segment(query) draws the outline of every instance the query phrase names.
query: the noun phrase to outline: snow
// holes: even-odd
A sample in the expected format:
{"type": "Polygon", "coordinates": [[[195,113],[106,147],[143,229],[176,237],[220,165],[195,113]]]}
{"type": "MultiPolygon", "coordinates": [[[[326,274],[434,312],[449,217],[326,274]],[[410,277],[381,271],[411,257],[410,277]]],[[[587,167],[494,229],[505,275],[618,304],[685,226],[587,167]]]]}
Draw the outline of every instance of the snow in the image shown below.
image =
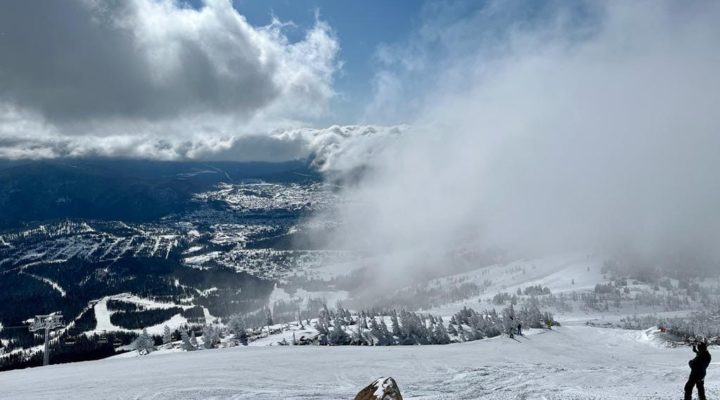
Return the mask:
{"type": "Polygon", "coordinates": [[[66,297],[66,292],[60,285],[48,278],[47,278],[33,274],[24,272],[25,275],[30,276],[45,283],[50,286],[56,291],[63,297],[66,297]]]}
{"type": "MultiPolygon", "coordinates": [[[[142,306],[146,309],[166,309],[174,307],[179,307],[185,309],[192,307],[187,305],[180,305],[173,303],[165,303],[143,298],[127,293],[117,295],[104,297],[94,305],[95,316],[97,323],[94,333],[98,333],[114,331],[120,331],[140,333],[142,329],[131,330],[116,326],[111,322],[110,317],[115,311],[108,310],[107,303],[109,299],[120,300],[142,306]]],[[[168,320],[159,324],[147,328],[148,334],[162,335],[165,324],[172,329],[187,325],[189,321],[180,314],[176,314],[168,320]]],[[[205,309],[206,317],[212,317],[205,309]]]]}
{"type": "Polygon", "coordinates": [[[186,254],[191,254],[199,251],[203,249],[203,246],[191,246],[183,253],[186,254]]]}
{"type": "Polygon", "coordinates": [[[381,399],[385,391],[385,384],[384,384],[387,379],[388,378],[379,378],[372,384],[377,388],[376,390],[373,394],[376,398],[381,399]]]}
{"type": "MultiPolygon", "coordinates": [[[[147,357],[129,357],[4,372],[0,376],[3,397],[17,399],[71,398],[82,399],[349,399],[380,376],[392,376],[397,382],[405,399],[423,399],[676,399],[682,397],[682,389],[688,374],[687,361],[692,355],[689,349],[654,346],[648,339],[652,333],[580,326],[564,326],[552,331],[536,331],[531,335],[513,340],[506,337],[442,346],[344,347],[291,346],[241,347],[191,352],[166,352],[147,357]]],[[[706,382],[707,394],[712,398],[720,395],[715,370],[718,363],[712,363],[706,382]]]]}
{"type": "Polygon", "coordinates": [[[107,307],[107,302],[108,298],[103,298],[95,304],[94,309],[95,317],[97,322],[95,331],[99,332],[116,330],[121,329],[113,325],[110,321],[110,317],[111,313],[107,307]]]}

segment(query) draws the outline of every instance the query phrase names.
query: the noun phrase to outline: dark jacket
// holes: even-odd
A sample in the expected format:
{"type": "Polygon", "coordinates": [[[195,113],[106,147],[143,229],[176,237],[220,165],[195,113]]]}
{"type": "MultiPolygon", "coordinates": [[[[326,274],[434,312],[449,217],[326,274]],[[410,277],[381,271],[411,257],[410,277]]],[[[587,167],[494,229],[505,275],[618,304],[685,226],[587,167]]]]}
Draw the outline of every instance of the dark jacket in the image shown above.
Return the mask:
{"type": "Polygon", "coordinates": [[[697,351],[693,349],[697,354],[695,358],[689,361],[689,365],[691,369],[691,376],[701,378],[705,377],[707,368],[711,361],[711,354],[707,351],[697,351]]]}

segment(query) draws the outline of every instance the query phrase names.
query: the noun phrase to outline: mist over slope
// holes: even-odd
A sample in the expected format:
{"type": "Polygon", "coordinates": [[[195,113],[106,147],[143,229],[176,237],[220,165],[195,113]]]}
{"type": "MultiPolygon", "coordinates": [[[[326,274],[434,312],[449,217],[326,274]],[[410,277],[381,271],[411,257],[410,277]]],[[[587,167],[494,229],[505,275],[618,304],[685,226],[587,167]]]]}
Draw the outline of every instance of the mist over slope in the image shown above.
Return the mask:
{"type": "Polygon", "coordinates": [[[679,11],[675,2],[616,2],[585,4],[580,19],[575,8],[557,3],[540,6],[542,18],[501,24],[509,8],[492,3],[449,22],[440,15],[424,19],[422,34],[394,47],[400,56],[387,62],[395,84],[404,89],[423,88],[415,110],[403,107],[403,97],[390,98],[411,122],[407,133],[368,159],[368,173],[359,184],[345,189],[345,201],[339,211],[345,224],[327,240],[391,255],[377,267],[384,272],[404,274],[429,263],[441,269],[448,259],[445,250],[452,247],[501,248],[519,255],[544,254],[577,250],[623,255],[639,263],[684,268],[691,266],[717,271],[720,216],[715,206],[720,199],[720,186],[715,174],[720,168],[720,119],[714,109],[718,102],[720,61],[716,49],[720,31],[716,22],[720,9],[713,2],[697,2],[679,11]],[[446,57],[439,65],[428,62],[424,49],[447,48],[446,57]],[[434,73],[432,83],[417,84],[418,75],[434,73]]]}

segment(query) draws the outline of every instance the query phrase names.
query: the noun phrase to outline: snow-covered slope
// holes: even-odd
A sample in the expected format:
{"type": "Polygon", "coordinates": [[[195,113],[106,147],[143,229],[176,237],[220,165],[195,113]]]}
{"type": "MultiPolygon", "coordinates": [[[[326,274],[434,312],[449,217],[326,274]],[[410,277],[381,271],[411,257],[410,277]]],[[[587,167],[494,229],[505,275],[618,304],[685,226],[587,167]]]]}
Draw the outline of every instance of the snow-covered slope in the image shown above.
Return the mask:
{"type": "MultiPolygon", "coordinates": [[[[679,399],[688,372],[687,361],[692,354],[687,348],[668,348],[654,344],[644,332],[576,326],[565,326],[552,331],[534,331],[516,341],[505,337],[445,346],[347,347],[284,346],[280,347],[243,347],[182,353],[159,354],[147,357],[122,358],[13,371],[0,374],[1,397],[13,399],[252,399],[350,399],[361,389],[379,376],[393,376],[408,399],[679,399]]],[[[710,399],[720,395],[716,364],[711,364],[706,382],[710,399]]]]}

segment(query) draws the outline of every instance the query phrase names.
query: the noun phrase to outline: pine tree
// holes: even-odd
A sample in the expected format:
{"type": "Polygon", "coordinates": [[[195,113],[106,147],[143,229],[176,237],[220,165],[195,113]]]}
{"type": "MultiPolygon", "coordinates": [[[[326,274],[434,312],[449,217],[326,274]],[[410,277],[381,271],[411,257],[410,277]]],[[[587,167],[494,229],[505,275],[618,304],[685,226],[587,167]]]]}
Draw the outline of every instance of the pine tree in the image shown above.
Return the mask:
{"type": "Polygon", "coordinates": [[[395,336],[399,338],[403,335],[402,334],[399,323],[397,314],[394,310],[391,316],[392,332],[393,336],[395,336]]]}
{"type": "Polygon", "coordinates": [[[162,341],[163,339],[163,344],[167,345],[171,343],[172,343],[173,339],[172,338],[172,332],[170,328],[166,325],[164,327],[163,336],[162,341]]]}
{"type": "Polygon", "coordinates": [[[243,345],[248,345],[248,338],[246,325],[244,319],[238,315],[234,315],[229,319],[227,326],[230,332],[234,334],[236,339],[243,345]]]}
{"type": "Polygon", "coordinates": [[[328,337],[329,345],[346,345],[349,341],[349,337],[343,328],[342,318],[338,312],[335,317],[333,325],[333,329],[328,337]]]}
{"type": "Polygon", "coordinates": [[[370,317],[370,329],[371,333],[375,338],[374,345],[377,345],[383,341],[385,337],[385,335],[374,317],[370,317]]]}
{"type": "Polygon", "coordinates": [[[380,333],[378,337],[378,345],[390,345],[394,343],[394,339],[392,335],[389,331],[387,326],[384,320],[384,318],[380,317],[380,323],[378,324],[380,333]]]}
{"type": "Polygon", "coordinates": [[[198,344],[197,339],[195,335],[195,331],[191,331],[190,342],[194,349],[196,349],[198,348],[198,344]]]}
{"type": "Polygon", "coordinates": [[[190,338],[187,333],[185,329],[183,329],[179,332],[181,332],[182,348],[186,351],[191,351],[196,350],[196,348],[191,342],[190,338]]]}
{"type": "Polygon", "coordinates": [[[466,337],[464,329],[463,330],[462,326],[459,326],[459,337],[462,342],[463,342],[467,341],[467,337],[466,337]]]}
{"type": "Polygon", "coordinates": [[[217,329],[210,325],[203,326],[203,345],[205,349],[212,349],[220,342],[218,329],[217,329]]]}
{"type": "Polygon", "coordinates": [[[143,329],[143,331],[139,337],[133,342],[133,348],[138,351],[138,354],[147,354],[151,353],[154,349],[154,341],[152,337],[147,333],[147,329],[143,329]]]}
{"type": "Polygon", "coordinates": [[[362,327],[358,325],[354,331],[353,332],[352,342],[356,345],[364,345],[365,341],[362,327]]]}
{"type": "Polygon", "coordinates": [[[270,309],[268,309],[270,308],[266,309],[266,325],[270,326],[274,325],[274,322],[272,317],[272,313],[270,309]]]}
{"type": "Polygon", "coordinates": [[[328,327],[325,322],[323,318],[318,318],[318,320],[315,325],[315,329],[317,330],[320,335],[328,335],[329,333],[328,327]]]}
{"type": "Polygon", "coordinates": [[[434,344],[450,344],[450,338],[447,331],[442,323],[437,323],[435,327],[433,334],[434,344]]]}
{"type": "Polygon", "coordinates": [[[365,312],[363,311],[360,316],[360,324],[359,324],[362,329],[369,329],[366,318],[365,312]]]}
{"type": "Polygon", "coordinates": [[[236,335],[240,332],[240,331],[245,329],[245,326],[243,318],[239,315],[232,315],[228,320],[226,324],[227,327],[229,331],[230,332],[236,335]]]}

